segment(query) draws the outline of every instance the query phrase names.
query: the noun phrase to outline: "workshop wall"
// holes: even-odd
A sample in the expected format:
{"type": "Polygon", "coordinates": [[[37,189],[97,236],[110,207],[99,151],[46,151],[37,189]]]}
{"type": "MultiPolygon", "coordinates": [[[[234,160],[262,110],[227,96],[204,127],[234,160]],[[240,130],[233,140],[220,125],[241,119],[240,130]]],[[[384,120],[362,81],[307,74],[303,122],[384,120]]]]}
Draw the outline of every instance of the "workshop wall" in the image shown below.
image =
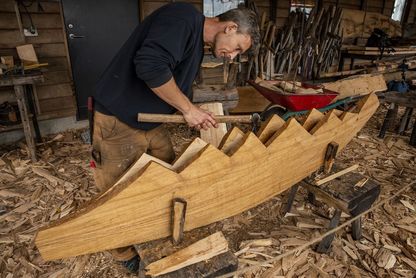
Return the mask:
{"type": "Polygon", "coordinates": [[[339,0],[323,0],[323,6],[327,6],[332,5],[336,6],[338,2],[338,7],[350,9],[361,10],[369,12],[375,12],[383,14],[387,16],[390,16],[393,10],[394,0],[339,0]]]}
{"type": "MultiPolygon", "coordinates": [[[[30,37],[24,37],[19,26],[15,9],[15,1],[11,0],[0,0],[0,56],[9,55],[14,56],[15,63],[19,61],[15,47],[19,45],[28,44],[33,44],[40,63],[49,63],[48,70],[45,74],[45,82],[41,84],[36,85],[35,90],[36,105],[40,114],[39,119],[55,118],[75,115],[76,108],[66,45],[60,6],[59,2],[40,2],[41,10],[38,6],[38,1],[34,1],[30,4],[31,1],[24,1],[26,9],[21,5],[18,5],[23,29],[30,26],[30,16],[33,22],[33,25],[37,28],[38,36],[30,37]]],[[[11,101],[15,100],[12,88],[5,88],[0,91],[0,103],[6,100],[11,101]]]]}

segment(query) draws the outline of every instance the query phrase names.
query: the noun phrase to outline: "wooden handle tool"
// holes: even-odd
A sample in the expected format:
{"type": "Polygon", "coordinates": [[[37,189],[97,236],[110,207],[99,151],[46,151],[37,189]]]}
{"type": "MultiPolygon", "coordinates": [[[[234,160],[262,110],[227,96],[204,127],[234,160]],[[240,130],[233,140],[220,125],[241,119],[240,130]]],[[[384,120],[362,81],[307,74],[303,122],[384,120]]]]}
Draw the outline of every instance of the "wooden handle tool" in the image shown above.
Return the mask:
{"type": "MultiPolygon", "coordinates": [[[[182,115],[158,114],[138,113],[138,121],[141,122],[164,123],[187,123],[182,115]]],[[[252,123],[257,120],[256,118],[256,114],[252,115],[214,115],[215,120],[219,123],[252,123]]]]}

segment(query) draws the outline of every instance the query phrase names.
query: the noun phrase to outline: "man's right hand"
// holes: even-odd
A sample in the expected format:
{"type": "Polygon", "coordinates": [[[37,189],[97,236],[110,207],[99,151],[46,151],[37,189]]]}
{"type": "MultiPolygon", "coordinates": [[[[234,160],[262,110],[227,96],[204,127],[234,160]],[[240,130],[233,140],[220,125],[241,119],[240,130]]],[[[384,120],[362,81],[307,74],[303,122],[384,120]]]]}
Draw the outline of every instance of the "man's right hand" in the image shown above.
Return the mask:
{"type": "Polygon", "coordinates": [[[173,78],[171,78],[168,82],[156,88],[152,88],[153,92],[166,102],[181,112],[189,126],[200,130],[201,128],[205,130],[209,128],[213,127],[217,128],[218,126],[215,119],[213,114],[196,106],[181,92],[173,78]]]}
{"type": "Polygon", "coordinates": [[[192,105],[189,110],[184,113],[183,114],[184,117],[189,126],[192,127],[196,128],[198,130],[202,129],[206,130],[212,127],[213,127],[217,128],[218,126],[213,114],[210,112],[200,108],[194,105],[192,105]]]}

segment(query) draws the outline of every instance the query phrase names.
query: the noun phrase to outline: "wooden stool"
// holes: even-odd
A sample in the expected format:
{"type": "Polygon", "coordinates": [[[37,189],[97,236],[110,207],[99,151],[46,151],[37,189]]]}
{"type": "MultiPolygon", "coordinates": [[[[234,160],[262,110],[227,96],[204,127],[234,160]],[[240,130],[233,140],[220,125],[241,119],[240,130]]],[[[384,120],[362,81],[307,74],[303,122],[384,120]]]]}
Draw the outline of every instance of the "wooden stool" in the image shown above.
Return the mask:
{"type": "MultiPolygon", "coordinates": [[[[286,207],[286,212],[290,211],[294,198],[299,186],[303,186],[308,192],[308,199],[312,204],[316,204],[316,197],[320,198],[327,204],[336,208],[334,216],[330,219],[329,229],[335,228],[339,223],[342,211],[349,214],[353,217],[369,209],[380,194],[380,186],[372,180],[365,178],[362,174],[351,172],[339,177],[320,186],[313,185],[311,180],[306,179],[299,183],[293,186],[289,195],[286,207]],[[361,187],[356,185],[365,182],[361,187]]],[[[335,233],[324,238],[317,247],[316,251],[320,253],[327,253],[335,235],[335,233]]],[[[352,235],[353,239],[357,240],[361,238],[361,217],[352,223],[352,235]]],[[[334,166],[333,172],[337,172],[338,167],[334,166]]]]}
{"type": "MultiPolygon", "coordinates": [[[[397,116],[399,106],[407,107],[404,114],[400,121],[400,124],[398,129],[398,133],[403,135],[405,131],[408,127],[411,120],[414,108],[416,108],[416,92],[414,91],[405,93],[391,92],[387,92],[385,95],[385,101],[390,104],[381,128],[379,134],[379,138],[384,138],[386,131],[391,128],[397,116]]],[[[416,147],[416,122],[413,126],[409,144],[416,147]]]]}

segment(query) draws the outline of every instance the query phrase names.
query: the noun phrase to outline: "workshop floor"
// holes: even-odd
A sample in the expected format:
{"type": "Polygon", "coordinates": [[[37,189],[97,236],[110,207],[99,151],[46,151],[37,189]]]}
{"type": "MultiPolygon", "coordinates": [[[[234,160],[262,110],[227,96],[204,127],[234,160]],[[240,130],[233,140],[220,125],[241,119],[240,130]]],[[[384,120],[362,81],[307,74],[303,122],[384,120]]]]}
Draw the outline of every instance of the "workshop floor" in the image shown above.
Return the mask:
{"type": "MultiPolygon", "coordinates": [[[[38,145],[39,162],[33,164],[28,160],[23,143],[0,148],[0,277],[132,277],[112,261],[111,256],[106,252],[50,262],[43,261],[33,242],[36,231],[51,220],[58,219],[77,209],[97,193],[89,168],[89,145],[84,144],[80,138],[81,131],[69,131],[46,138],[45,143],[38,145]]],[[[290,256],[272,264],[265,264],[246,273],[241,277],[273,277],[280,276],[291,277],[413,277],[416,272],[416,193],[413,186],[400,196],[365,216],[363,222],[363,240],[352,241],[348,228],[337,233],[330,254],[321,255],[308,248],[296,256],[290,256]]],[[[290,217],[278,216],[286,194],[282,194],[259,206],[229,219],[186,233],[187,242],[195,241],[216,231],[222,230],[234,252],[238,252],[239,268],[243,268],[278,255],[314,239],[325,231],[324,226],[333,210],[323,205],[318,208],[304,202],[305,192],[297,195],[290,217]],[[316,228],[299,228],[295,225],[300,222],[315,223],[316,228]],[[274,239],[261,242],[257,239],[274,239]]],[[[378,181],[383,186],[379,201],[387,198],[404,186],[416,180],[416,148],[407,145],[410,138],[389,133],[384,140],[377,139],[377,135],[386,110],[382,105],[376,114],[359,134],[336,159],[338,164],[349,166],[356,163],[360,165],[358,171],[378,181]]],[[[169,129],[172,134],[176,152],[198,134],[184,126],[169,125],[169,129]]],[[[159,240],[157,244],[169,244],[167,240],[159,240]]]]}

